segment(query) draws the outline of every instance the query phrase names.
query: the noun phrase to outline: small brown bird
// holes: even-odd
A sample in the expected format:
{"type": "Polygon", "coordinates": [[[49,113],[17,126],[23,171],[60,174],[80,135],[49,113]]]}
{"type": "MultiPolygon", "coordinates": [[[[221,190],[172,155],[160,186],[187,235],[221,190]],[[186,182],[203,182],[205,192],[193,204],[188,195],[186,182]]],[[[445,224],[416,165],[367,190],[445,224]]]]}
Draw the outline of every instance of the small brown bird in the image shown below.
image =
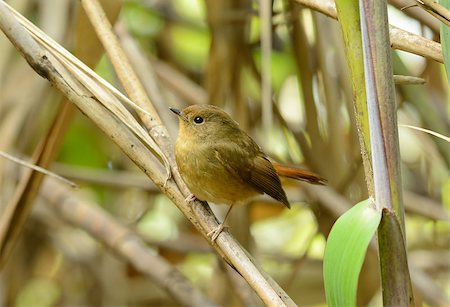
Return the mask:
{"type": "Polygon", "coordinates": [[[246,200],[256,195],[265,193],[290,208],[286,195],[281,185],[278,174],[316,184],[324,184],[325,180],[314,174],[303,170],[272,163],[249,135],[239,128],[238,124],[225,112],[216,106],[208,105],[193,105],[181,110],[170,108],[179,118],[179,133],[175,145],[175,157],[181,175],[187,186],[193,194],[186,201],[190,201],[196,198],[200,200],[226,204],[230,205],[223,222],[215,229],[208,234],[214,242],[224,229],[224,225],[233,205],[246,200]]]}

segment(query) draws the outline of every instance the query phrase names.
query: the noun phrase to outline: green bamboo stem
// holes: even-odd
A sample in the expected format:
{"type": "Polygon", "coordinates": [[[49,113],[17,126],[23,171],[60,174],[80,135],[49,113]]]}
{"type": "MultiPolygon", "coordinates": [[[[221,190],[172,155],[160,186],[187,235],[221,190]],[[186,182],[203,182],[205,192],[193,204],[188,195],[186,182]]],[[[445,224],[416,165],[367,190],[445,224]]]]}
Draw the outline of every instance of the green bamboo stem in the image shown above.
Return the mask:
{"type": "Polygon", "coordinates": [[[391,50],[389,38],[389,30],[387,14],[387,7],[385,1],[376,1],[372,2],[360,1],[360,10],[367,100],[371,141],[375,199],[377,209],[384,211],[378,231],[379,252],[384,306],[409,306],[414,304],[414,300],[407,262],[404,223],[404,209],[402,199],[399,147],[394,84],[391,59],[391,50]]]}

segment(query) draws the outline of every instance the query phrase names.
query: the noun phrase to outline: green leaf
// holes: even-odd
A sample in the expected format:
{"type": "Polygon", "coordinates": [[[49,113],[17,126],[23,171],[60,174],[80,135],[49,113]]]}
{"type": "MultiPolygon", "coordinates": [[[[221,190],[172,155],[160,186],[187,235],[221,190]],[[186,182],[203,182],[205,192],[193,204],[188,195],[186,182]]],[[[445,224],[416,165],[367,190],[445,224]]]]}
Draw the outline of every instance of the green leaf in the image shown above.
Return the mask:
{"type": "MultiPolygon", "coordinates": [[[[444,61],[445,69],[446,70],[448,83],[450,84],[450,28],[446,25],[443,23],[441,23],[440,30],[440,36],[442,48],[442,52],[444,57],[444,61]]],[[[450,0],[440,0],[440,4],[446,8],[446,9],[450,10],[450,0]]]]}
{"type": "Polygon", "coordinates": [[[368,199],[357,204],[340,217],[334,225],[329,235],[325,249],[324,262],[324,280],[327,303],[330,306],[356,306],[356,294],[359,275],[362,265],[369,243],[375,232],[381,220],[381,212],[376,210],[368,199]]]}

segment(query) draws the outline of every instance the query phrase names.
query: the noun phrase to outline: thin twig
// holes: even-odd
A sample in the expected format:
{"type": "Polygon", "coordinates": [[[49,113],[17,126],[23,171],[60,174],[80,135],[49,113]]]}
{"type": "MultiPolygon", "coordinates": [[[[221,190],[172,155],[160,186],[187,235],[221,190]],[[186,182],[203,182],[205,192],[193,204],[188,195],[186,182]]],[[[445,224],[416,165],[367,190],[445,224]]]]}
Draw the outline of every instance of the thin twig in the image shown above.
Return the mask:
{"type": "Polygon", "coordinates": [[[426,80],[422,78],[410,76],[398,75],[394,75],[394,83],[397,85],[408,85],[425,84],[426,82],[426,80]]]}
{"type": "Polygon", "coordinates": [[[54,178],[68,185],[72,188],[76,189],[80,187],[75,183],[57,174],[39,166],[29,163],[21,159],[15,157],[5,152],[0,150],[0,156],[1,156],[9,160],[28,168],[32,169],[50,177],[54,178]]]}
{"type": "Polygon", "coordinates": [[[429,0],[416,0],[417,4],[426,11],[443,23],[449,27],[450,27],[450,11],[445,8],[444,6],[440,5],[437,1],[429,0]]]}
{"type": "Polygon", "coordinates": [[[450,142],[450,137],[446,136],[443,135],[434,131],[427,129],[410,125],[400,124],[399,125],[400,127],[404,127],[427,133],[431,135],[435,136],[444,140],[448,142],[450,142]]]}
{"type": "Polygon", "coordinates": [[[262,118],[263,126],[268,132],[273,124],[272,99],[271,63],[272,45],[272,0],[262,0],[260,3],[261,37],[261,49],[262,53],[261,62],[261,88],[262,92],[261,96],[262,110],[262,118]]]}
{"type": "Polygon", "coordinates": [[[422,10],[414,8],[419,6],[413,2],[412,4],[410,0],[390,0],[389,3],[410,17],[418,21],[422,24],[430,28],[434,33],[439,34],[440,22],[422,10]]]}

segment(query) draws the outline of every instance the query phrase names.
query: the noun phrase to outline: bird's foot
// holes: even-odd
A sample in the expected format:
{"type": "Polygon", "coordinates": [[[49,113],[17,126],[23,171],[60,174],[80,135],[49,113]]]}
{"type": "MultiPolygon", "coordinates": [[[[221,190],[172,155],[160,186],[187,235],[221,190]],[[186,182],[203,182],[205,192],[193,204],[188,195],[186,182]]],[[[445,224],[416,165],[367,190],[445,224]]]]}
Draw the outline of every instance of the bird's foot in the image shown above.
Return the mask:
{"type": "Polygon", "coordinates": [[[195,195],[193,194],[188,195],[185,199],[185,201],[189,204],[190,204],[196,200],[197,199],[195,195]]]}
{"type": "Polygon", "coordinates": [[[211,241],[214,243],[215,241],[225,228],[228,228],[223,224],[225,223],[222,223],[217,226],[217,227],[210,231],[207,235],[209,237],[211,237],[211,241]]]}

